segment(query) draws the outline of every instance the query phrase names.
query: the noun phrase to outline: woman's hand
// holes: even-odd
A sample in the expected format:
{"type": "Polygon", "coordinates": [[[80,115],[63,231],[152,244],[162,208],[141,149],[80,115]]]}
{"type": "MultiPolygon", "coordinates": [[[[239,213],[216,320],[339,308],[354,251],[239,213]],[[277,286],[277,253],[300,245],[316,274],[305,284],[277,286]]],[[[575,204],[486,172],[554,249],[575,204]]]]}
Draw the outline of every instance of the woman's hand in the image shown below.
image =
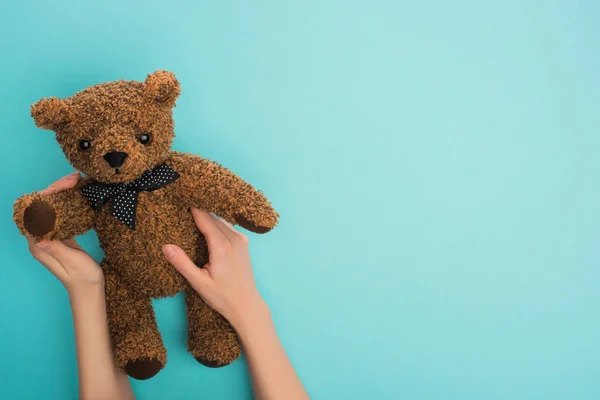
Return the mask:
{"type": "Polygon", "coordinates": [[[211,308],[223,315],[232,325],[238,331],[247,319],[255,317],[257,313],[268,314],[268,309],[256,287],[249,254],[247,237],[225,222],[214,216],[198,209],[192,208],[192,215],[199,229],[206,238],[209,252],[209,262],[200,269],[179,246],[171,245],[163,245],[163,252],[170,263],[185,277],[211,308]]]}
{"type": "Polygon", "coordinates": [[[305,400],[309,397],[285,352],[277,335],[268,308],[256,288],[250,260],[247,238],[232,227],[218,218],[198,209],[192,209],[194,220],[207,241],[209,253],[209,262],[202,268],[197,267],[180,247],[173,245],[163,245],[163,251],[169,262],[186,278],[207,304],[226,318],[237,332],[243,347],[251,377],[255,398],[261,400],[275,400],[279,399],[298,400],[305,400]]]}
{"type": "MultiPolygon", "coordinates": [[[[60,280],[69,293],[75,333],[80,399],[135,399],[134,395],[126,375],[114,363],[108,328],[104,288],[104,278],[102,270],[98,263],[90,256],[72,239],[61,241],[38,241],[28,236],[29,247],[31,254],[54,275],[60,280]]],[[[57,181],[38,193],[45,195],[56,193],[74,187],[81,178],[79,173],[75,172],[57,181]]]]}
{"type": "MultiPolygon", "coordinates": [[[[65,287],[71,296],[80,293],[85,293],[89,288],[103,287],[104,279],[102,271],[98,263],[79,246],[74,239],[70,239],[62,241],[42,241],[38,242],[33,238],[27,237],[29,244],[29,249],[34,258],[47,268],[50,272],[58,278],[65,287]]],[[[74,187],[81,177],[78,171],[66,176],[55,182],[47,188],[38,193],[45,195],[56,193],[74,187]]]]}

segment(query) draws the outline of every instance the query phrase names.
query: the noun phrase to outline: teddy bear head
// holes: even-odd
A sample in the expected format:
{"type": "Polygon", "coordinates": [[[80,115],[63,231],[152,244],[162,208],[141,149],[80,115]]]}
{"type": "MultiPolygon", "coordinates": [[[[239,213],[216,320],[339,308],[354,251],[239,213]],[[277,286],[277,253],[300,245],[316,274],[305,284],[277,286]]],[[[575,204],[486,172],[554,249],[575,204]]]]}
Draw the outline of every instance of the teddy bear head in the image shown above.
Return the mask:
{"type": "Polygon", "coordinates": [[[174,133],[174,125],[172,111],[180,91],[180,86],[172,72],[158,71],[149,75],[145,82],[129,81],[120,81],[104,83],[89,87],[68,98],[62,99],[53,97],[40,100],[31,107],[31,113],[36,125],[41,128],[54,131],[58,142],[72,165],[87,176],[103,183],[125,183],[140,177],[145,171],[163,163],[168,157],[174,133]]]}

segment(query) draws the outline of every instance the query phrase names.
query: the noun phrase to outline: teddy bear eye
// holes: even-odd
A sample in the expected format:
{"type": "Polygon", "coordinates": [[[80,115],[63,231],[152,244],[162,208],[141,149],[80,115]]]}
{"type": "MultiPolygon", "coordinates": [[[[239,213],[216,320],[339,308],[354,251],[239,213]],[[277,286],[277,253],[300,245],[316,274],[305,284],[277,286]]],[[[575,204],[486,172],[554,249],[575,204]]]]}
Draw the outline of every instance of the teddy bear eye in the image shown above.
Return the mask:
{"type": "Polygon", "coordinates": [[[79,143],[79,148],[84,151],[89,149],[91,146],[91,142],[88,140],[81,140],[79,143]]]}
{"type": "Polygon", "coordinates": [[[139,137],[139,141],[143,144],[145,145],[150,143],[151,139],[151,134],[147,132],[143,132],[139,137]]]}

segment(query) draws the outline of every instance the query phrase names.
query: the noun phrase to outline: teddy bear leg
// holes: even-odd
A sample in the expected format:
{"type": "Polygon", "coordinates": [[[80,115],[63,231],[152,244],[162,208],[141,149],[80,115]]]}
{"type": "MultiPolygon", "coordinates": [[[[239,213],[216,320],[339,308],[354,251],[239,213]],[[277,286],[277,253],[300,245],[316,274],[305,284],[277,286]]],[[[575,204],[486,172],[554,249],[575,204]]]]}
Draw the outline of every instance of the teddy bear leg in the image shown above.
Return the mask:
{"type": "Polygon", "coordinates": [[[108,324],[115,355],[116,365],[121,368],[132,378],[142,380],[150,378],[158,373],[166,365],[166,350],[156,323],[155,317],[150,298],[138,296],[120,283],[117,275],[113,271],[105,259],[101,265],[104,271],[105,277],[108,324]]]}
{"type": "Polygon", "coordinates": [[[189,351],[197,361],[206,366],[214,368],[221,367],[229,364],[238,358],[241,352],[241,346],[238,338],[235,332],[229,323],[218,313],[208,306],[194,290],[188,287],[185,293],[185,298],[187,310],[188,326],[188,347],[189,351]]]}

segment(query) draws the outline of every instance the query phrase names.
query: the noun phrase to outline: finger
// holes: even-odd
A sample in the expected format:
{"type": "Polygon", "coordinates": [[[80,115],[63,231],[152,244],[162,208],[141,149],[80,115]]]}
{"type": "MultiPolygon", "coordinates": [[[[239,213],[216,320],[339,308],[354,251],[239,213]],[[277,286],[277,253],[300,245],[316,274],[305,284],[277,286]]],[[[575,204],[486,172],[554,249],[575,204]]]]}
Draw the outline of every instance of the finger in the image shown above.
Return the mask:
{"type": "Polygon", "coordinates": [[[70,247],[62,241],[43,241],[37,243],[35,246],[51,256],[59,262],[68,273],[68,267],[66,266],[73,264],[73,259],[80,255],[80,250],[70,247]]]}
{"type": "Polygon", "coordinates": [[[67,240],[63,240],[63,243],[70,247],[74,249],[81,250],[83,250],[79,244],[73,239],[65,239],[67,240]]]}
{"type": "Polygon", "coordinates": [[[210,214],[218,228],[220,229],[223,234],[230,242],[234,242],[237,238],[237,231],[226,222],[217,216],[213,214],[210,214]]]}
{"type": "Polygon", "coordinates": [[[222,223],[222,224],[238,237],[246,238],[246,236],[241,232],[235,229],[235,227],[230,223],[222,218],[217,217],[222,223]]]}
{"type": "Polygon", "coordinates": [[[163,253],[171,265],[178,271],[193,285],[198,288],[205,287],[212,282],[209,273],[206,269],[199,268],[179,246],[173,245],[164,245],[162,248],[163,253]]]}
{"type": "Polygon", "coordinates": [[[191,210],[195,223],[206,239],[209,251],[210,252],[214,251],[221,247],[224,243],[228,242],[228,240],[216,223],[214,219],[205,211],[193,208],[191,210]]]}
{"type": "Polygon", "coordinates": [[[231,224],[223,218],[217,216],[213,214],[216,218],[224,224],[228,229],[235,233],[239,233],[233,226],[232,224],[231,224]]]}
{"type": "Polygon", "coordinates": [[[249,241],[248,242],[248,237],[243,233],[235,229],[234,226],[225,220],[221,218],[218,218],[222,225],[227,228],[227,229],[230,233],[231,236],[229,236],[232,243],[236,243],[240,242],[247,245],[249,241]]]}
{"type": "Polygon", "coordinates": [[[29,250],[33,257],[45,267],[56,277],[61,280],[66,277],[67,273],[61,263],[49,254],[40,249],[36,246],[37,242],[34,238],[26,237],[29,244],[29,250]]]}
{"type": "Polygon", "coordinates": [[[81,178],[80,173],[76,171],[58,180],[45,189],[39,191],[39,194],[45,195],[49,195],[55,193],[74,187],[81,178]]]}

